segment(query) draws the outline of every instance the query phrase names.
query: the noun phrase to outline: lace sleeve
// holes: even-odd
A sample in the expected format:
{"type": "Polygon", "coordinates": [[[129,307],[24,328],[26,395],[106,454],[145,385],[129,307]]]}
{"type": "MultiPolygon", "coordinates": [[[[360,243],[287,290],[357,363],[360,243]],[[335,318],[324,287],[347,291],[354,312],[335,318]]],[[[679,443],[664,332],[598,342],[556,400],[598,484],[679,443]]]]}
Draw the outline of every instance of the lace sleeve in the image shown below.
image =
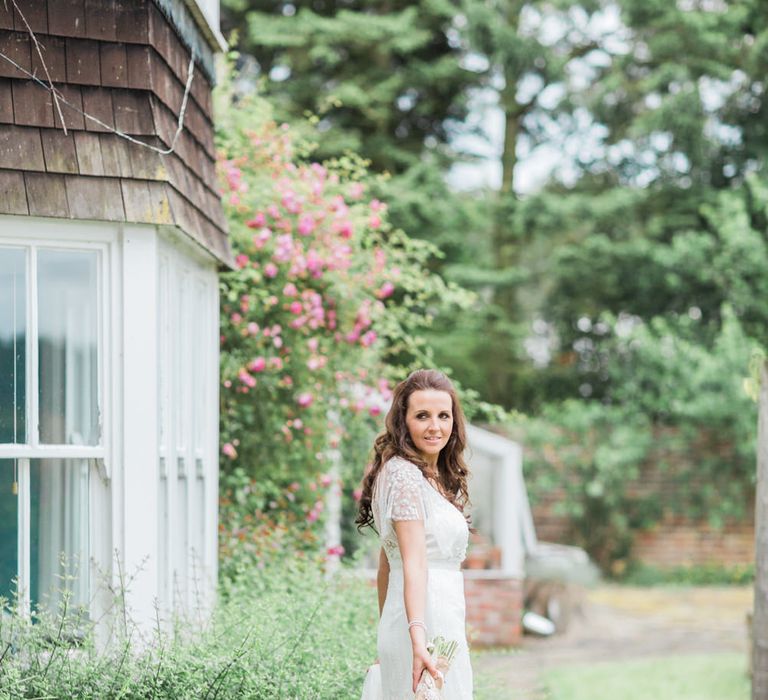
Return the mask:
{"type": "Polygon", "coordinates": [[[383,503],[383,511],[387,520],[392,521],[421,520],[426,519],[427,515],[422,488],[423,477],[420,470],[413,464],[405,460],[393,459],[386,466],[382,491],[383,503]]]}

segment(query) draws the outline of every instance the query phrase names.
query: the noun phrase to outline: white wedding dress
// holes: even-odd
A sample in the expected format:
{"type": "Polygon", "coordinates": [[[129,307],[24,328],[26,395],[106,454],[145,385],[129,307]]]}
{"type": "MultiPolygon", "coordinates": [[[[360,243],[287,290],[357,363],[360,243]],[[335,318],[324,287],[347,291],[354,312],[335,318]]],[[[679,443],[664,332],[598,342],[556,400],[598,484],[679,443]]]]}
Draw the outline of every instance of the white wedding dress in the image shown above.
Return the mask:
{"type": "Polygon", "coordinates": [[[443,700],[473,700],[473,680],[465,629],[465,605],[463,576],[460,565],[465,557],[468,539],[468,527],[464,516],[426,480],[417,466],[399,457],[390,460],[384,465],[375,482],[372,507],[375,524],[390,564],[389,583],[385,603],[379,623],[377,644],[380,666],[369,671],[361,700],[413,700],[412,681],[412,649],[404,605],[402,561],[392,522],[404,520],[424,520],[427,555],[427,586],[425,623],[428,641],[439,635],[458,642],[459,648],[447,674],[443,692],[443,700]]]}

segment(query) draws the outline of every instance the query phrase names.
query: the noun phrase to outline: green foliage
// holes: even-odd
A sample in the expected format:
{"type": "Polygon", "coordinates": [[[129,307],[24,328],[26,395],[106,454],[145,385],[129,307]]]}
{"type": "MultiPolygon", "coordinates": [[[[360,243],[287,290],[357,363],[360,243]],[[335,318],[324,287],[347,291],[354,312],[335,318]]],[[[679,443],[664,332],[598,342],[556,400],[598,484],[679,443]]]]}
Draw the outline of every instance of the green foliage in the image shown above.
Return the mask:
{"type": "MultiPolygon", "coordinates": [[[[314,489],[333,483],[341,487],[348,512],[354,510],[354,489],[358,484],[392,387],[413,368],[436,365],[425,335],[435,316],[468,307],[475,295],[428,270],[439,251],[431,243],[410,237],[388,221],[388,205],[373,193],[384,191],[381,178],[370,173],[361,158],[350,155],[320,163],[312,160],[315,146],[286,125],[277,125],[266,102],[258,96],[233,98],[232,83],[226,80],[217,93],[219,166],[237,269],[221,275],[221,417],[223,492],[220,537],[226,571],[235,571],[281,548],[308,552],[319,545],[325,497],[314,489]]],[[[469,391],[462,391],[468,415],[499,416],[498,411],[469,391]]]]}
{"type": "Polygon", "coordinates": [[[661,700],[747,700],[749,696],[749,680],[746,670],[746,653],[714,653],[703,655],[668,655],[662,658],[604,662],[593,664],[589,666],[575,665],[554,669],[544,675],[549,697],[553,700],[612,700],[620,696],[625,700],[644,700],[650,697],[661,700]]]}
{"type": "Polygon", "coordinates": [[[647,523],[648,511],[653,499],[636,497],[628,493],[627,484],[640,477],[640,467],[652,443],[649,425],[644,416],[630,412],[622,407],[608,407],[597,404],[569,401],[546,409],[540,418],[527,421],[522,427],[527,450],[525,463],[526,481],[533,501],[554,487],[563,489],[563,499],[557,505],[558,514],[567,515],[574,529],[574,538],[603,569],[609,570],[614,561],[628,558],[631,550],[632,529],[647,523]]]}
{"type": "Polygon", "coordinates": [[[211,619],[178,621],[172,634],[160,629],[146,636],[131,624],[103,648],[97,647],[91,630],[82,630],[77,644],[67,634],[71,619],[65,614],[31,623],[16,613],[0,616],[0,657],[0,698],[47,698],[76,697],[84,700],[205,698],[271,700],[335,700],[358,695],[366,668],[375,658],[375,643],[369,631],[375,626],[376,606],[375,587],[347,569],[328,579],[319,567],[305,563],[278,567],[249,570],[223,587],[221,600],[211,619]]]}
{"type": "Polygon", "coordinates": [[[621,582],[630,585],[649,586],[675,584],[690,586],[748,585],[754,581],[754,565],[728,566],[717,564],[677,567],[670,569],[662,569],[642,564],[632,564],[621,578],[621,582]]]}
{"type": "Polygon", "coordinates": [[[609,360],[598,358],[614,386],[610,402],[571,400],[548,405],[539,416],[516,427],[527,448],[525,477],[534,500],[556,487],[564,490],[559,512],[569,517],[575,537],[607,572],[621,568],[630,560],[633,530],[650,526],[668,512],[721,527],[728,520],[743,518],[753,494],[756,408],[742,388],[753,343],[745,333],[737,316],[727,306],[722,313],[723,324],[709,349],[696,341],[699,321],[686,316],[675,320],[654,319],[651,323],[634,325],[605,316],[602,323],[613,330],[609,360]],[[666,493],[643,487],[643,478],[652,467],[672,486],[666,493]]]}

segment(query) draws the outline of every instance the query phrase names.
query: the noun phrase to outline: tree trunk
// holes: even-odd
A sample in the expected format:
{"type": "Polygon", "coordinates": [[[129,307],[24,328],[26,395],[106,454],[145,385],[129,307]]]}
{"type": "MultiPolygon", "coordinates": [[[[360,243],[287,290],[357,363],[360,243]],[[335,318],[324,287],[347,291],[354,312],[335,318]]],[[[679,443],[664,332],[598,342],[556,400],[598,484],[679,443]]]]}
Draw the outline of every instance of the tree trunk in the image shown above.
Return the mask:
{"type": "Polygon", "coordinates": [[[753,627],[752,674],[752,700],[768,700],[768,370],[765,363],[761,370],[758,423],[757,462],[756,519],[755,545],[756,553],[753,627]]]}
{"type": "Polygon", "coordinates": [[[517,163],[517,157],[516,150],[519,133],[520,111],[520,107],[516,100],[517,80],[510,76],[506,76],[508,83],[502,91],[500,97],[500,104],[503,110],[505,123],[503,151],[501,156],[502,174],[500,193],[501,197],[514,196],[514,169],[517,163]]]}

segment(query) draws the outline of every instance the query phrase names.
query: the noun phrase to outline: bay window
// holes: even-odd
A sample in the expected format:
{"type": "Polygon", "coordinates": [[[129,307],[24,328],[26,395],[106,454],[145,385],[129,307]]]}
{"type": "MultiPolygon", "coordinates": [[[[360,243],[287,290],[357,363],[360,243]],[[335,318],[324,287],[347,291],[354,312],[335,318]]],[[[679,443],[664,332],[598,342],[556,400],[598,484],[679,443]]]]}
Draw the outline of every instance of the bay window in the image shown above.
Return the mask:
{"type": "Polygon", "coordinates": [[[66,594],[72,605],[88,608],[91,589],[91,485],[106,455],[103,410],[104,307],[105,297],[104,273],[107,245],[95,242],[79,242],[64,238],[53,242],[3,238],[0,242],[0,596],[10,598],[16,595],[23,610],[39,606],[55,610],[66,594]]]}

